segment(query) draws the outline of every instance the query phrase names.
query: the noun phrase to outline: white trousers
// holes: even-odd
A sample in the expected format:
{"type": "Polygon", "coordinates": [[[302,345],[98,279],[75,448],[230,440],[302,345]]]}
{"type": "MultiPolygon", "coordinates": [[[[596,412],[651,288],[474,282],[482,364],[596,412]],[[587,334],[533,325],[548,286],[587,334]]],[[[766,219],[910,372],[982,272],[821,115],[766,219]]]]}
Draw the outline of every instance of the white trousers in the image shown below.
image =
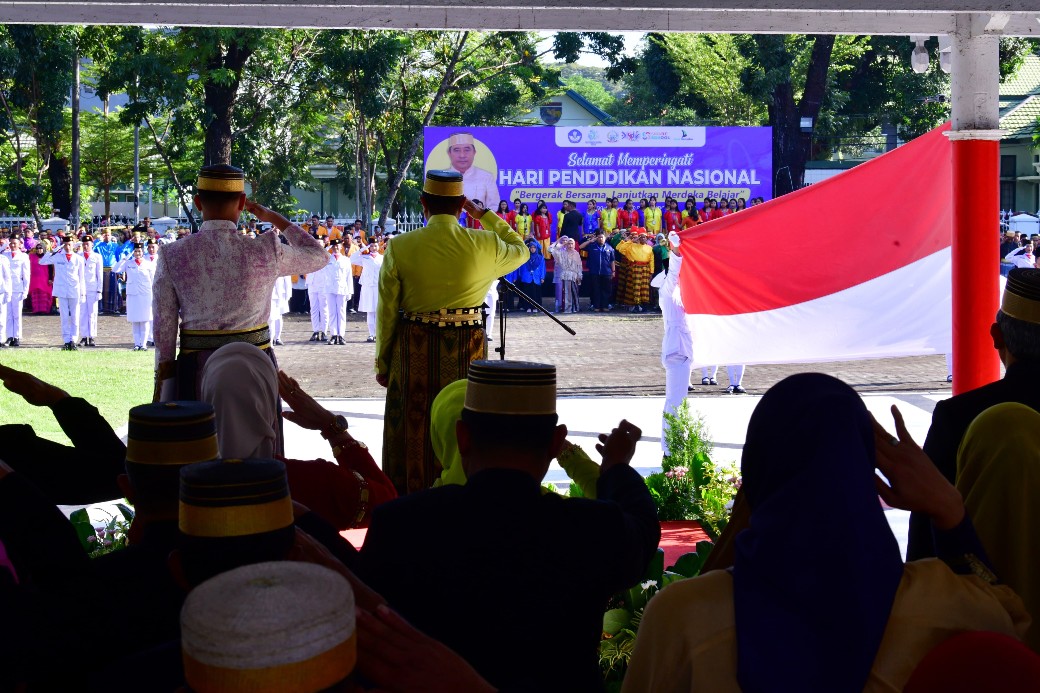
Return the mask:
{"type": "Polygon", "coordinates": [[[78,298],[59,297],[58,306],[61,324],[62,338],[63,343],[74,342],[79,332],[79,307],[78,298]]]}
{"type": "Polygon", "coordinates": [[[326,298],[327,294],[309,289],[308,293],[310,308],[310,313],[313,332],[324,332],[328,331],[329,321],[328,308],[326,302],[326,298]]]}
{"type": "Polygon", "coordinates": [[[5,301],[4,303],[0,303],[0,343],[5,343],[8,337],[7,334],[7,317],[9,306],[5,301]]]}
{"type": "Polygon", "coordinates": [[[377,314],[375,311],[366,313],[367,326],[369,332],[369,336],[374,338],[376,334],[376,324],[377,314]]]}
{"type": "Polygon", "coordinates": [[[279,316],[270,321],[270,328],[272,341],[276,340],[280,340],[283,326],[283,320],[281,316],[279,316]]]}
{"type": "Polygon", "coordinates": [[[338,294],[325,294],[325,301],[328,313],[328,332],[334,336],[342,336],[346,323],[346,318],[347,304],[350,300],[350,296],[338,294]]]}
{"type": "Polygon", "coordinates": [[[141,322],[131,322],[134,345],[140,347],[145,347],[149,339],[151,331],[151,321],[145,321],[141,322]]]}
{"type": "Polygon", "coordinates": [[[7,305],[6,318],[6,338],[22,339],[22,312],[25,295],[15,294],[7,305]]]}
{"type": "MultiPolygon", "coordinates": [[[[665,369],[666,375],[664,413],[673,414],[686,398],[692,369],[692,360],[686,356],[681,354],[672,354],[665,358],[665,369]]],[[[664,455],[669,455],[666,440],[667,422],[662,415],[661,447],[664,455]]]]}
{"type": "Polygon", "coordinates": [[[99,300],[91,300],[88,296],[88,300],[83,303],[79,304],[79,323],[81,331],[80,337],[96,338],[97,334],[97,325],[99,300]]]}
{"type": "MultiPolygon", "coordinates": [[[[746,366],[744,365],[731,365],[727,367],[727,374],[731,385],[741,385],[743,376],[746,366]]],[[[702,378],[716,378],[718,369],[717,365],[713,366],[703,367],[701,369],[702,378]]]]}

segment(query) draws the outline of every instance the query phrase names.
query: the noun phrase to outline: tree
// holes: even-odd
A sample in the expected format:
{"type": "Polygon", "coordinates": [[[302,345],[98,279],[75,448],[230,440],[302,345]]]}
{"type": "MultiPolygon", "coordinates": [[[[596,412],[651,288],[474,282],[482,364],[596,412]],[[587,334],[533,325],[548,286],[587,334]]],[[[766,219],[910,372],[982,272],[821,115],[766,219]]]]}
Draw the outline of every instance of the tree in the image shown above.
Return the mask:
{"type": "Polygon", "coordinates": [[[57,184],[56,198],[64,206],[60,211],[65,214],[71,213],[71,196],[67,166],[60,156],[66,124],[65,107],[73,81],[72,68],[75,35],[72,27],[41,25],[4,25],[0,31],[0,128],[15,156],[6,185],[7,201],[19,211],[30,213],[40,222],[40,205],[44,198],[44,179],[53,165],[57,168],[51,182],[57,184]]]}
{"type": "Polygon", "coordinates": [[[615,104],[615,99],[607,90],[601,81],[591,79],[575,74],[563,80],[563,86],[578,93],[595,106],[605,111],[612,110],[615,104]]]}
{"type": "Polygon", "coordinates": [[[82,113],[83,133],[80,153],[81,161],[81,176],[84,181],[97,188],[104,203],[104,216],[108,218],[111,214],[111,191],[114,186],[132,180],[134,169],[133,127],[125,124],[119,119],[118,114],[82,113]]]}

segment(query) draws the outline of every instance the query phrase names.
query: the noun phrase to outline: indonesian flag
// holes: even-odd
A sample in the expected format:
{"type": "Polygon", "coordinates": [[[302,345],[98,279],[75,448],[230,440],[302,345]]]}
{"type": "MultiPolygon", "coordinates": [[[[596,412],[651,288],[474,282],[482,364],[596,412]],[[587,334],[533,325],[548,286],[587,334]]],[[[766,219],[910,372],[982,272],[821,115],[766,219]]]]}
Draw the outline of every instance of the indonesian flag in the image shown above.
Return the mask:
{"type": "MultiPolygon", "coordinates": [[[[951,244],[953,216],[951,148],[943,132],[950,128],[949,123],[907,144],[834,177],[763,204],[680,232],[683,257],[679,278],[683,302],[693,336],[693,360],[696,365],[812,362],[950,353],[951,347],[951,244]]],[[[959,213],[972,213],[962,200],[959,213]]]]}

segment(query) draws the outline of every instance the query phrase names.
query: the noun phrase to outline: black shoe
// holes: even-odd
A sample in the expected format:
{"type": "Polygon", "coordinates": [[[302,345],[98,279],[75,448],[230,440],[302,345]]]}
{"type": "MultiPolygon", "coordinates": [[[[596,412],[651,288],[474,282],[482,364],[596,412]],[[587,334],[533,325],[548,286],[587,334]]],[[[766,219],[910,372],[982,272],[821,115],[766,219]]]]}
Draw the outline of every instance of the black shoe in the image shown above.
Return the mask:
{"type": "Polygon", "coordinates": [[[946,381],[948,383],[952,383],[953,379],[953,377],[952,375],[948,375],[946,381]]]}
{"type": "Polygon", "coordinates": [[[16,338],[12,338],[10,342],[10,346],[13,347],[20,347],[20,340],[16,338]]]}
{"type": "Polygon", "coordinates": [[[70,341],[63,344],[62,350],[71,351],[79,350],[78,349],[74,342],[70,341]]]}
{"type": "Polygon", "coordinates": [[[8,348],[8,344],[6,342],[4,343],[0,343],[0,349],[4,349],[8,348]]]}
{"type": "Polygon", "coordinates": [[[314,331],[308,340],[311,342],[317,341],[318,337],[318,332],[314,331]]]}
{"type": "Polygon", "coordinates": [[[13,342],[16,340],[12,337],[11,337],[6,340],[5,344],[9,345],[13,345],[13,342]]]}
{"type": "Polygon", "coordinates": [[[323,332],[319,332],[319,341],[327,341],[328,337],[327,338],[326,332],[322,331],[323,332]]]}
{"type": "Polygon", "coordinates": [[[701,385],[706,386],[710,384],[710,379],[707,377],[702,377],[701,384],[701,385]]]}
{"type": "Polygon", "coordinates": [[[97,347],[96,343],[94,338],[88,338],[87,342],[87,346],[92,347],[97,347]]]}
{"type": "Polygon", "coordinates": [[[284,342],[283,341],[279,339],[275,339],[273,343],[277,346],[283,346],[284,344],[284,342]]]}
{"type": "Polygon", "coordinates": [[[147,341],[145,346],[148,347],[154,347],[155,345],[154,341],[147,341]]]}
{"type": "Polygon", "coordinates": [[[731,394],[746,394],[746,390],[742,386],[738,385],[731,385],[727,388],[727,392],[731,394]]]}
{"type": "Polygon", "coordinates": [[[710,378],[709,381],[709,385],[716,386],[719,384],[715,378],[710,378]]]}
{"type": "Polygon", "coordinates": [[[87,338],[85,337],[83,338],[81,338],[79,342],[79,346],[86,346],[87,342],[87,338]]]}

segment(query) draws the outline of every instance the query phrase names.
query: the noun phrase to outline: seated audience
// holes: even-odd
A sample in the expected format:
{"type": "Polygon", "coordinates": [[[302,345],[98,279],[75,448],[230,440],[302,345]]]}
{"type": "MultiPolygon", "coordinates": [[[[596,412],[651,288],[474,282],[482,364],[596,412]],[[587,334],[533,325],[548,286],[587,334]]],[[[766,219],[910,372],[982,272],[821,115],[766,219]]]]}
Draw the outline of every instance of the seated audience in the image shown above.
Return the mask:
{"type": "Polygon", "coordinates": [[[1040,493],[1040,414],[1023,404],[1005,403],[991,407],[978,416],[968,428],[957,454],[957,488],[964,497],[964,504],[998,576],[1020,596],[1033,619],[1033,624],[1023,641],[1036,652],[1040,653],[1040,510],[1036,503],[1040,493]]]}
{"type": "Polygon", "coordinates": [[[653,503],[641,476],[628,465],[641,431],[625,420],[609,435],[601,435],[602,473],[597,485],[598,500],[564,498],[540,492],[540,483],[566,437],[566,426],[557,426],[555,366],[509,361],[477,361],[470,365],[463,413],[456,426],[459,451],[468,483],[434,488],[392,501],[376,509],[360,558],[359,576],[414,626],[459,653],[492,685],[527,690],[588,690],[602,687],[597,651],[607,598],[641,579],[661,535],[653,503]],[[553,602],[567,605],[539,628],[538,647],[518,662],[516,651],[517,626],[553,602]]]}
{"type": "Polygon", "coordinates": [[[965,630],[986,630],[1021,638],[1029,622],[1020,599],[1006,586],[995,585],[958,493],[920,451],[896,415],[898,439],[874,423],[858,395],[841,381],[821,374],[798,374],[782,381],[768,391],[751,416],[742,458],[743,485],[751,511],[749,526],[737,537],[734,566],[669,585],[648,603],[624,686],[627,691],[900,691],[923,656],[950,635],[965,630]],[[878,492],[889,505],[922,511],[931,517],[941,555],[968,575],[957,575],[946,563],[933,559],[904,564],[878,499],[878,492]],[[875,474],[875,466],[889,481],[887,486],[875,474]]]}

